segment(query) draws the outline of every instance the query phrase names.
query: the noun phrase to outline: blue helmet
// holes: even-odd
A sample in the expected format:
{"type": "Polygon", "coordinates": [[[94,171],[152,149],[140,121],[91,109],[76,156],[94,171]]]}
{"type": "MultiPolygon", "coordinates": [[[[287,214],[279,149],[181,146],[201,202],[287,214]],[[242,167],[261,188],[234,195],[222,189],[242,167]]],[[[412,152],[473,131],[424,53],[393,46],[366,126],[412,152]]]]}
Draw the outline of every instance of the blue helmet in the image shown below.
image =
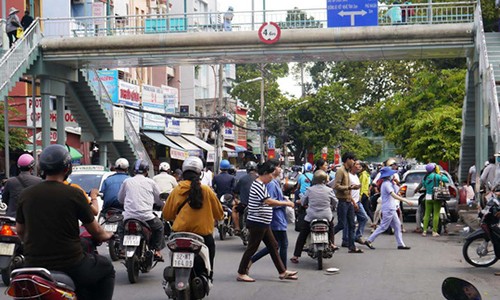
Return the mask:
{"type": "Polygon", "coordinates": [[[228,160],[224,159],[223,159],[220,164],[220,169],[222,170],[226,170],[230,169],[230,164],[228,160]]]}
{"type": "Polygon", "coordinates": [[[313,168],[311,163],[307,162],[309,163],[306,163],[304,166],[304,170],[305,172],[309,172],[312,171],[312,167],[313,168]]]}

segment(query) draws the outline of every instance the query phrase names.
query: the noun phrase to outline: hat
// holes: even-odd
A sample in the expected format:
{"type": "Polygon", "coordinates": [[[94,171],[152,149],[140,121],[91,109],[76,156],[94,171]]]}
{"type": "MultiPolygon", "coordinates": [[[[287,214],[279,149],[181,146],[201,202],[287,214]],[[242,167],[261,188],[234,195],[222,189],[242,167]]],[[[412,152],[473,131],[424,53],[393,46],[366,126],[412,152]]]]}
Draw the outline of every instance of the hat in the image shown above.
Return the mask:
{"type": "Polygon", "coordinates": [[[19,10],[14,7],[11,7],[9,13],[9,15],[15,13],[19,12],[19,10]]]}
{"type": "Polygon", "coordinates": [[[389,177],[397,172],[398,171],[391,169],[393,168],[387,167],[382,167],[380,171],[380,179],[382,179],[388,177],[389,177]]]}

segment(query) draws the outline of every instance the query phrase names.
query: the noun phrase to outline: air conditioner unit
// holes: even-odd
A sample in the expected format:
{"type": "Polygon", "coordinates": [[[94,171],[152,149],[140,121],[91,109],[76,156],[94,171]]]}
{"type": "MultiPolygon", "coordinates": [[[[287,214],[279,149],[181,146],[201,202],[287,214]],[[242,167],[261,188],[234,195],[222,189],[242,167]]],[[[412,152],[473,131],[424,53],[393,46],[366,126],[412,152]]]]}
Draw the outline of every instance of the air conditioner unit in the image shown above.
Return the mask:
{"type": "Polygon", "coordinates": [[[72,0],[72,3],[75,4],[84,4],[86,0],[72,0]]]}

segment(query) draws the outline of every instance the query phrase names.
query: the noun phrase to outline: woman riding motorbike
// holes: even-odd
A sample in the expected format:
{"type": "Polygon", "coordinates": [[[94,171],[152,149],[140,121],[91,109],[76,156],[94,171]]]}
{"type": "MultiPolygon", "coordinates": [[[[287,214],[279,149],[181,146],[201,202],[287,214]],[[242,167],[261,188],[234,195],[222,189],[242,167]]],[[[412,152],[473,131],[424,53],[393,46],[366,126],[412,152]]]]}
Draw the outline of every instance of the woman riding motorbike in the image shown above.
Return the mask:
{"type": "Polygon", "coordinates": [[[302,204],[307,207],[306,211],[305,224],[302,228],[297,239],[294,252],[294,256],[290,259],[293,263],[298,263],[305,243],[310,231],[310,222],[315,219],[326,219],[330,221],[329,235],[330,243],[333,249],[338,249],[334,244],[333,211],[336,207],[338,201],[333,190],[326,185],[328,181],[328,174],[322,170],[317,170],[314,174],[312,183],[312,186],[308,188],[302,200],[302,204]]]}
{"type": "Polygon", "coordinates": [[[200,176],[204,165],[199,157],[191,156],[184,161],[182,167],[183,175],[183,180],[179,182],[179,185],[173,189],[169,196],[163,209],[163,218],[168,221],[173,221],[172,230],[175,232],[191,232],[203,236],[205,245],[209,248],[210,263],[213,271],[213,263],[215,255],[215,242],[213,237],[214,221],[223,219],[223,210],[220,202],[211,188],[200,183],[200,176]]]}

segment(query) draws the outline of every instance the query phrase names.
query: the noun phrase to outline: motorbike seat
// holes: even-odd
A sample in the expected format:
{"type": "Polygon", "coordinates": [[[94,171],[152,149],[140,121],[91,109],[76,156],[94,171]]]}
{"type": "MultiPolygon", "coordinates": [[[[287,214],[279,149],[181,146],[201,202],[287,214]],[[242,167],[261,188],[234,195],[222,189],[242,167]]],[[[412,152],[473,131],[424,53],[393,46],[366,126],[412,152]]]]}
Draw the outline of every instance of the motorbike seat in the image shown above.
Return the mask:
{"type": "Polygon", "coordinates": [[[147,239],[149,239],[151,235],[152,231],[150,227],[146,222],[136,219],[127,219],[125,220],[124,221],[124,227],[126,231],[127,229],[127,223],[132,221],[134,222],[138,222],[142,227],[143,232],[145,235],[147,239]]]}
{"type": "Polygon", "coordinates": [[[58,284],[58,285],[63,284],[63,286],[64,286],[73,290],[74,291],[75,291],[76,287],[72,279],[65,273],[57,271],[51,271],[51,274],[54,279],[58,284]]]}

